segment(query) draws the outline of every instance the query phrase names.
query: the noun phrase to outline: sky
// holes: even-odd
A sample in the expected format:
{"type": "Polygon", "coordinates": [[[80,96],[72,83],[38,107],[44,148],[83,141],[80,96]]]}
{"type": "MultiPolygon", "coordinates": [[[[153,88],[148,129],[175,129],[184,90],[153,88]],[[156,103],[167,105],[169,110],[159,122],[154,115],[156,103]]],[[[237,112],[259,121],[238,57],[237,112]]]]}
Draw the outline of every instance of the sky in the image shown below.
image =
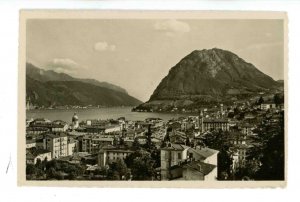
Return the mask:
{"type": "Polygon", "coordinates": [[[251,63],[264,73],[276,80],[284,78],[284,33],[282,20],[243,20],[175,19],[73,19],[31,19],[27,21],[26,34],[26,60],[40,68],[66,73],[77,78],[91,78],[111,83],[122,87],[131,95],[143,101],[147,101],[155,89],[171,68],[192,51],[205,49],[218,48],[231,51],[246,61],[251,63]]]}

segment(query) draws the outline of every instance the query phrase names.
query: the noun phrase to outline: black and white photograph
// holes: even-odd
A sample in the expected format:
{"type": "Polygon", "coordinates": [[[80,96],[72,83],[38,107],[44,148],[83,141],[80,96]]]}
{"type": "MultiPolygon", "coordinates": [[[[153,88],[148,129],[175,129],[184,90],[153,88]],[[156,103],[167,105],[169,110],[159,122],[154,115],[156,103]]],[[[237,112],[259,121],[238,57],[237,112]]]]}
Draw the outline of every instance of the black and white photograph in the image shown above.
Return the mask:
{"type": "Polygon", "coordinates": [[[22,184],[59,183],[102,186],[106,182],[131,184],[146,182],[151,186],[176,187],[187,181],[193,186],[212,187],[208,184],[225,187],[231,183],[240,182],[246,187],[248,182],[253,187],[264,181],[266,186],[286,185],[286,115],[287,85],[286,81],[287,61],[287,19],[284,12],[241,12],[234,15],[229,12],[148,12],[59,11],[22,11],[20,21],[19,92],[19,111],[18,152],[19,156],[18,179],[22,184]]]}

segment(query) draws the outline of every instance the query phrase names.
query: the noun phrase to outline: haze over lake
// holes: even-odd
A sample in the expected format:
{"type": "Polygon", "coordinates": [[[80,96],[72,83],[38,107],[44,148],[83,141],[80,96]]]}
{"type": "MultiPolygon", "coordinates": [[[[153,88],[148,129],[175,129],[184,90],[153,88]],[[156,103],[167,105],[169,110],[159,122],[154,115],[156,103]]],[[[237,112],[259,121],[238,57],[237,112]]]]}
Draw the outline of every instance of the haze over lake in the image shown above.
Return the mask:
{"type": "Polygon", "coordinates": [[[30,110],[26,111],[26,119],[35,118],[46,118],[50,120],[62,120],[67,122],[67,123],[71,122],[71,119],[75,112],[78,114],[80,121],[88,119],[116,119],[120,117],[124,117],[128,120],[134,120],[132,121],[140,120],[144,120],[147,118],[160,118],[165,121],[182,116],[187,116],[192,114],[185,113],[187,114],[170,113],[138,112],[132,112],[130,107],[113,107],[109,108],[102,108],[80,109],[40,109],[30,110]]]}

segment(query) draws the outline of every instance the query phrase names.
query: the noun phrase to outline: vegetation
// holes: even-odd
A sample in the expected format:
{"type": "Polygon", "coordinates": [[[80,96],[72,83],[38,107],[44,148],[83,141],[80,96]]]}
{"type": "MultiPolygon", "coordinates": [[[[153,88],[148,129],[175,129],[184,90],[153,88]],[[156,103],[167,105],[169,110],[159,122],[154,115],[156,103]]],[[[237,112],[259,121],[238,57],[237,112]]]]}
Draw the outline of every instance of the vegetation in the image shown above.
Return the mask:
{"type": "Polygon", "coordinates": [[[280,114],[280,120],[279,124],[270,125],[265,123],[261,124],[259,128],[259,133],[257,137],[254,141],[260,143],[253,147],[249,150],[249,154],[247,160],[248,164],[244,170],[242,171],[244,175],[248,175],[251,178],[255,180],[284,180],[284,114],[282,111],[280,114]]]}
{"type": "Polygon", "coordinates": [[[26,167],[26,176],[28,180],[33,180],[42,179],[49,180],[53,179],[60,180],[75,180],[77,176],[80,176],[84,174],[84,170],[85,170],[83,166],[75,164],[71,164],[67,162],[53,159],[55,160],[47,161],[47,159],[46,158],[43,162],[39,159],[38,159],[35,165],[31,164],[27,164],[26,167]]]}
{"type": "Polygon", "coordinates": [[[204,145],[208,146],[208,147],[219,151],[218,158],[218,180],[231,180],[232,178],[232,174],[231,170],[232,166],[232,159],[231,154],[229,149],[231,145],[230,144],[228,140],[228,132],[226,132],[219,130],[221,131],[216,131],[209,133],[208,133],[203,137],[203,141],[204,145]]]}
{"type": "Polygon", "coordinates": [[[155,167],[158,166],[157,163],[156,159],[151,158],[154,157],[158,157],[144,150],[139,150],[137,151],[136,151],[130,155],[125,159],[126,165],[131,169],[132,179],[133,180],[153,180],[155,177],[155,167]]]}
{"type": "Polygon", "coordinates": [[[30,100],[31,104],[38,106],[43,106],[47,107],[54,106],[60,106],[71,105],[86,106],[91,105],[95,106],[99,105],[108,106],[131,106],[140,104],[141,102],[127,94],[109,89],[78,81],[54,81],[42,82],[26,77],[26,90],[27,100],[30,100]]]}

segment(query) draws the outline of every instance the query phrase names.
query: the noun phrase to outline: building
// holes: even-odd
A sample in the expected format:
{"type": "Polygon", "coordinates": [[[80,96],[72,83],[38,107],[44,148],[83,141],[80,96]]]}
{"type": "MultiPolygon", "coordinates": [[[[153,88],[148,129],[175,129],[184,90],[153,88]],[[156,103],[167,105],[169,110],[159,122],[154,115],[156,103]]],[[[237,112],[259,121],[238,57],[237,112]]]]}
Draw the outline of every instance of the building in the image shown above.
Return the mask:
{"type": "Polygon", "coordinates": [[[229,121],[227,119],[223,119],[205,118],[203,117],[203,113],[202,110],[199,116],[199,129],[201,133],[208,131],[216,130],[216,131],[220,130],[227,131],[229,130],[229,121]]]}
{"type": "Polygon", "coordinates": [[[260,107],[262,111],[263,110],[276,109],[276,104],[273,102],[263,102],[265,103],[261,103],[260,107]]]}
{"type": "Polygon", "coordinates": [[[255,127],[253,125],[246,123],[242,124],[241,124],[239,128],[241,129],[242,134],[249,136],[253,135],[253,129],[255,129],[255,127]]]}
{"type": "Polygon", "coordinates": [[[68,124],[66,123],[55,123],[51,124],[51,131],[54,132],[66,132],[68,128],[68,124]]]}
{"type": "Polygon", "coordinates": [[[108,164],[116,161],[119,159],[123,160],[132,153],[135,151],[125,149],[117,148],[105,148],[101,150],[98,155],[98,166],[100,166],[100,167],[108,165],[108,164]]]}
{"type": "Polygon", "coordinates": [[[28,126],[30,127],[26,127],[26,134],[31,135],[38,135],[46,132],[50,132],[50,130],[48,126],[47,127],[33,126],[28,126]]]}
{"type": "Polygon", "coordinates": [[[187,153],[189,158],[193,159],[195,161],[201,161],[205,163],[216,165],[218,165],[218,161],[217,158],[219,151],[206,147],[198,147],[194,148],[189,148],[187,153]]]}
{"type": "Polygon", "coordinates": [[[182,178],[184,180],[192,180],[209,181],[213,181],[217,180],[217,165],[210,164],[199,161],[192,161],[183,165],[182,178]]]}
{"type": "Polygon", "coordinates": [[[67,155],[69,156],[73,155],[74,152],[78,152],[76,151],[77,149],[77,145],[76,147],[77,143],[73,138],[68,138],[67,151],[67,155]]]}
{"type": "Polygon", "coordinates": [[[211,131],[213,130],[218,131],[218,130],[227,131],[229,130],[229,127],[228,120],[224,119],[201,119],[203,120],[202,123],[202,132],[211,131]]]}
{"type": "Polygon", "coordinates": [[[187,137],[185,133],[178,131],[173,131],[170,135],[170,142],[173,143],[181,144],[185,144],[187,137]]]}
{"type": "Polygon", "coordinates": [[[62,156],[67,156],[68,154],[68,138],[66,133],[48,133],[47,135],[46,133],[43,139],[43,148],[48,150],[51,151],[52,155],[52,158],[58,158],[62,156]]]}
{"type": "Polygon", "coordinates": [[[106,146],[113,145],[114,139],[115,138],[109,137],[104,137],[100,135],[88,134],[83,136],[78,139],[79,143],[79,151],[83,152],[87,152],[91,154],[95,154],[99,152],[102,148],[102,147],[106,146]]]}
{"type": "Polygon", "coordinates": [[[26,140],[26,149],[30,149],[31,148],[36,147],[36,141],[31,139],[32,140],[26,140]]]}
{"type": "Polygon", "coordinates": [[[50,120],[43,118],[38,118],[34,120],[33,120],[30,125],[42,125],[49,124],[52,122],[50,120]]]}
{"type": "Polygon", "coordinates": [[[39,158],[42,161],[44,161],[46,158],[49,162],[52,158],[51,159],[52,154],[51,156],[51,151],[47,150],[39,149],[34,149],[30,150],[26,150],[26,163],[29,164],[36,164],[39,158]]]}
{"type": "Polygon", "coordinates": [[[247,154],[247,150],[248,150],[250,146],[249,141],[247,138],[247,135],[240,132],[233,132],[235,133],[231,133],[230,138],[229,137],[230,142],[233,146],[229,149],[231,150],[233,163],[232,164],[232,170],[235,170],[240,167],[244,167],[246,162],[247,154]]]}
{"type": "Polygon", "coordinates": [[[103,132],[107,133],[120,132],[121,131],[121,127],[118,123],[118,125],[113,125],[107,126],[105,127],[105,131],[103,132]]]}
{"type": "Polygon", "coordinates": [[[187,159],[187,151],[190,148],[184,145],[168,143],[167,147],[161,148],[161,180],[168,180],[174,178],[179,177],[182,175],[182,171],[179,166],[179,165],[183,160],[187,159]],[[173,171],[172,173],[172,169],[173,167],[173,171]]]}
{"type": "Polygon", "coordinates": [[[192,148],[184,145],[174,144],[169,143],[167,147],[161,149],[161,180],[176,180],[174,179],[183,180],[217,180],[217,168],[218,164],[217,157],[219,151],[211,149],[206,147],[202,148],[192,148]]]}
{"type": "Polygon", "coordinates": [[[247,151],[249,147],[249,146],[242,144],[244,145],[239,144],[241,145],[236,145],[231,148],[232,158],[233,163],[232,164],[232,169],[234,172],[237,168],[241,168],[246,166],[246,163],[247,151]]]}
{"type": "Polygon", "coordinates": [[[105,132],[105,127],[96,125],[92,125],[92,126],[87,125],[86,127],[85,125],[85,132],[93,134],[101,134],[105,132]]]}

